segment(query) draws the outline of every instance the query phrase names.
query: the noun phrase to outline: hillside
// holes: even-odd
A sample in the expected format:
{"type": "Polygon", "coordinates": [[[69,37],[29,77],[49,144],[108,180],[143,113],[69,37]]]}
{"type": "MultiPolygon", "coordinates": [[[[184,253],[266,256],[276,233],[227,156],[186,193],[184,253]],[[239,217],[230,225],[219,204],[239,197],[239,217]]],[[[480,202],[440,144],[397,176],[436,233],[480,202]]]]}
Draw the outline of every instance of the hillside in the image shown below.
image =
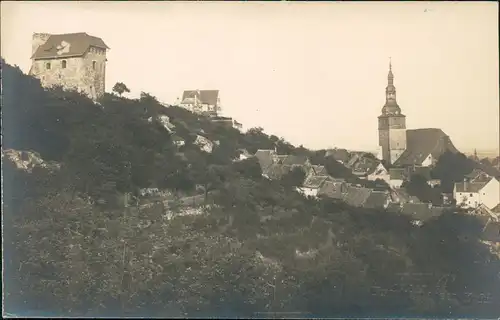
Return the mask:
{"type": "Polygon", "coordinates": [[[137,101],[107,94],[98,105],[74,92],[41,89],[38,81],[2,61],[4,135],[3,148],[18,156],[18,162],[3,158],[4,178],[4,286],[6,311],[19,314],[35,313],[49,315],[195,317],[239,317],[262,316],[274,312],[290,312],[291,316],[341,317],[346,316],[463,316],[490,317],[499,315],[500,297],[499,261],[480,240],[482,223],[472,216],[446,213],[417,228],[407,216],[373,209],[354,208],[327,198],[311,199],[296,193],[297,177],[291,174],[277,180],[263,179],[260,165],[255,158],[235,162],[242,148],[253,154],[259,149],[278,149],[280,154],[308,155],[313,163],[325,165],[329,174],[355,180],[349,170],[320,151],[312,151],[292,145],[255,127],[246,133],[212,123],[208,119],[174,106],[165,107],[145,92],[137,101]],[[140,205],[124,207],[103,200],[130,193],[138,197],[143,188],[158,188],[173,196],[169,206],[155,205],[143,210],[140,205]],[[202,195],[203,205],[188,209],[178,200],[195,195],[202,195]]]}

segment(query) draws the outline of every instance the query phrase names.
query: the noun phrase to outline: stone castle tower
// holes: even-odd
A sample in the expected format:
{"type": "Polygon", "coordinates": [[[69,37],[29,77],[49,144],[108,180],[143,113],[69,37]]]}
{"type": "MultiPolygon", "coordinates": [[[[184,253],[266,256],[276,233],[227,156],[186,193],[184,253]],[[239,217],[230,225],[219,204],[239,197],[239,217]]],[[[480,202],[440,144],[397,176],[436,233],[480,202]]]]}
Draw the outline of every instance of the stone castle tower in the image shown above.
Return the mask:
{"type": "Polygon", "coordinates": [[[96,100],[105,94],[106,55],[108,48],[101,38],[96,37],[83,33],[57,34],[34,33],[32,40],[32,64],[29,74],[41,80],[42,86],[47,87],[59,85],[67,89],[75,89],[89,96],[91,99],[96,100]]]}
{"type": "Polygon", "coordinates": [[[386,101],[378,120],[380,158],[388,164],[393,164],[401,155],[407,148],[406,116],[401,113],[401,110],[396,100],[396,89],[394,85],[394,76],[392,72],[392,63],[389,64],[388,83],[386,90],[386,101]]]}

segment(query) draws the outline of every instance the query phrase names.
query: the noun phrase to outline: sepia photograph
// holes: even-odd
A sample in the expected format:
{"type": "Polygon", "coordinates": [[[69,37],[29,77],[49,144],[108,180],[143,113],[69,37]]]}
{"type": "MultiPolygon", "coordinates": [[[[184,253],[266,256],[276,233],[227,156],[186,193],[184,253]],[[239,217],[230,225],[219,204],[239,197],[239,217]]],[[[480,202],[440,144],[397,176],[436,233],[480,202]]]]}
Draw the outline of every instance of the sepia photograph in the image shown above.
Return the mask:
{"type": "Polygon", "coordinates": [[[102,318],[327,319],[369,318],[498,319],[500,315],[500,145],[499,4],[493,1],[1,1],[2,254],[2,314],[4,318],[102,318]]]}

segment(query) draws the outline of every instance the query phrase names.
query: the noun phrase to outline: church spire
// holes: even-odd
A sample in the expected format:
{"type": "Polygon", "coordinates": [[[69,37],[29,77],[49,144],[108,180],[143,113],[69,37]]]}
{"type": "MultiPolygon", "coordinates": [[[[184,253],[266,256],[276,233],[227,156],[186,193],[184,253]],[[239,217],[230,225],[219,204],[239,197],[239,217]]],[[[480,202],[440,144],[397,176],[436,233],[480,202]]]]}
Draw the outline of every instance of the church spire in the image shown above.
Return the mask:
{"type": "Polygon", "coordinates": [[[386,89],[386,102],[382,111],[383,114],[400,114],[401,111],[397,103],[396,98],[396,89],[394,85],[394,76],[392,70],[392,62],[391,58],[389,58],[389,62],[388,83],[386,89]]]}

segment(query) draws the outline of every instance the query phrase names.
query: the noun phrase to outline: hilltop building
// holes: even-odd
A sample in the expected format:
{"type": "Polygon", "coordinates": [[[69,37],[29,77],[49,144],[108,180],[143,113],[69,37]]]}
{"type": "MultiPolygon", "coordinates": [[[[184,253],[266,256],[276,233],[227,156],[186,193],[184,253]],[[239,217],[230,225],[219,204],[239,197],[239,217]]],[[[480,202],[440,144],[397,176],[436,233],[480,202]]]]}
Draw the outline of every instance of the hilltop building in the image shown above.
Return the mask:
{"type": "Polygon", "coordinates": [[[183,94],[182,99],[179,105],[185,108],[194,113],[205,114],[211,116],[216,116],[220,110],[220,105],[219,90],[186,90],[183,94]]]}
{"type": "Polygon", "coordinates": [[[396,100],[396,89],[394,85],[394,76],[392,70],[392,66],[390,63],[388,77],[388,84],[386,88],[386,101],[378,118],[379,138],[379,159],[383,160],[388,164],[400,167],[417,166],[429,167],[435,164],[440,156],[447,151],[458,152],[448,136],[441,129],[431,128],[408,130],[406,128],[406,116],[402,114],[401,109],[396,100]]]}
{"type": "Polygon", "coordinates": [[[33,33],[32,44],[32,65],[28,74],[40,79],[42,86],[47,87],[59,85],[66,89],[75,89],[89,96],[91,99],[96,100],[104,95],[105,90],[106,58],[106,53],[109,48],[101,38],[96,37],[83,33],[56,34],[38,33],[33,33]]]}

